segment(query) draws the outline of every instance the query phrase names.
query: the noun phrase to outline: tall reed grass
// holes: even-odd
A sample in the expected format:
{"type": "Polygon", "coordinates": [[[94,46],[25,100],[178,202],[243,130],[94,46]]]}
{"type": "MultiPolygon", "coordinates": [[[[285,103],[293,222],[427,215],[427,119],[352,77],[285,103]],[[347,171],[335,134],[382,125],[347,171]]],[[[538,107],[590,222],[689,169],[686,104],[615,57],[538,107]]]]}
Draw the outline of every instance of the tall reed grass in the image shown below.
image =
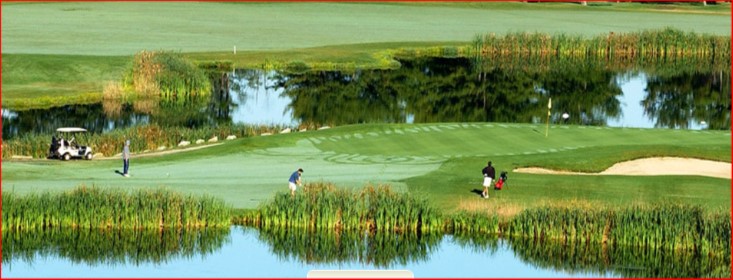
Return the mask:
{"type": "MultiPolygon", "coordinates": [[[[164,98],[188,96],[207,96],[211,94],[211,84],[205,71],[179,53],[167,51],[141,51],[134,56],[131,68],[127,72],[123,80],[123,85],[126,90],[132,91],[143,97],[160,97],[164,98]]],[[[210,64],[206,64],[207,69],[213,66],[210,64]]],[[[214,66],[220,66],[218,62],[214,66]]]]}
{"type": "Polygon", "coordinates": [[[613,219],[611,229],[608,233],[608,237],[613,243],[625,246],[639,246],[674,250],[685,249],[703,252],[720,251],[730,251],[731,231],[731,218],[730,213],[719,212],[707,213],[699,206],[679,205],[638,206],[617,211],[608,216],[613,219]]]}
{"type": "Polygon", "coordinates": [[[457,236],[502,236],[510,238],[529,238],[534,240],[572,244],[597,244],[692,252],[704,254],[730,254],[731,216],[723,210],[707,212],[700,206],[683,205],[668,203],[651,206],[617,207],[594,207],[590,205],[551,205],[526,209],[511,217],[499,218],[498,214],[463,212],[447,215],[434,210],[429,204],[408,194],[392,192],[388,186],[368,187],[358,191],[343,190],[326,183],[307,184],[303,191],[292,196],[288,193],[280,193],[272,201],[261,206],[258,211],[250,211],[235,218],[235,223],[253,226],[263,229],[294,229],[310,231],[329,229],[344,231],[395,232],[435,232],[448,233],[457,236]]]}
{"type": "Polygon", "coordinates": [[[230,208],[220,199],[209,196],[187,196],[164,189],[140,190],[132,192],[94,187],[80,186],[70,191],[59,193],[44,192],[25,195],[18,195],[12,192],[2,192],[2,230],[40,230],[52,228],[71,229],[81,228],[88,229],[128,229],[189,228],[228,227],[231,222],[230,208]]]}
{"type": "Polygon", "coordinates": [[[549,206],[530,209],[521,212],[501,228],[503,236],[541,240],[551,240],[557,242],[591,244],[606,244],[618,246],[685,251],[709,254],[730,254],[731,226],[731,215],[723,210],[708,213],[700,206],[665,203],[660,205],[642,206],[635,206],[623,208],[593,208],[569,206],[549,206]]]}
{"type": "Polygon", "coordinates": [[[280,193],[276,195],[273,201],[262,206],[258,212],[251,212],[247,216],[240,218],[240,222],[261,228],[297,228],[311,230],[324,229],[349,230],[381,232],[409,232],[416,233],[441,231],[443,226],[441,215],[423,199],[417,198],[408,194],[395,193],[387,186],[369,186],[357,191],[338,189],[331,183],[309,183],[293,197],[290,193],[280,193]]]}
{"type": "Polygon", "coordinates": [[[697,66],[717,70],[730,70],[731,52],[731,37],[684,32],[676,29],[667,28],[660,30],[649,30],[626,33],[611,33],[588,38],[563,34],[552,35],[543,33],[510,33],[500,36],[493,33],[475,36],[471,53],[482,64],[491,67],[495,65],[536,65],[541,70],[543,65],[565,61],[569,63],[598,63],[612,67],[613,69],[635,67],[648,67],[656,65],[677,65],[688,68],[697,66]]]}
{"type": "Polygon", "coordinates": [[[446,231],[456,235],[497,235],[500,233],[499,220],[499,215],[490,215],[482,213],[462,211],[455,214],[451,215],[446,223],[447,226],[446,231]]]}

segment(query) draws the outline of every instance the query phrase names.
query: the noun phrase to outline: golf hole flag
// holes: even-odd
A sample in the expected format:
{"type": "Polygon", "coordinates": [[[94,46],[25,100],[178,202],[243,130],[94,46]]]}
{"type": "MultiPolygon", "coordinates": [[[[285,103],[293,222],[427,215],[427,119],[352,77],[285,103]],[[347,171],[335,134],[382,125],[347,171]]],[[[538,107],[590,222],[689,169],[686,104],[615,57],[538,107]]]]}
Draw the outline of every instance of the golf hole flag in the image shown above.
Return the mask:
{"type": "Polygon", "coordinates": [[[546,137],[548,137],[549,129],[549,120],[551,113],[551,98],[549,98],[548,103],[548,109],[547,120],[546,133],[546,137]]]}

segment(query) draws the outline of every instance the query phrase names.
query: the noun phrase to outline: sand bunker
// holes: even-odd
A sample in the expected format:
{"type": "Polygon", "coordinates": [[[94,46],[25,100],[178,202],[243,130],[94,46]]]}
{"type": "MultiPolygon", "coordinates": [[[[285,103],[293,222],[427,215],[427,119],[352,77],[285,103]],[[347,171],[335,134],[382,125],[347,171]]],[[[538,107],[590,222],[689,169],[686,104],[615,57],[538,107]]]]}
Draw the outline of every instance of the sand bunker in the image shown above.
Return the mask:
{"type": "Polygon", "coordinates": [[[695,175],[731,179],[731,163],[695,159],[671,157],[661,157],[659,158],[650,158],[640,159],[617,163],[604,171],[597,173],[588,173],[561,171],[557,171],[541,168],[532,167],[515,169],[514,172],[524,173],[547,174],[597,175],[695,175]]]}

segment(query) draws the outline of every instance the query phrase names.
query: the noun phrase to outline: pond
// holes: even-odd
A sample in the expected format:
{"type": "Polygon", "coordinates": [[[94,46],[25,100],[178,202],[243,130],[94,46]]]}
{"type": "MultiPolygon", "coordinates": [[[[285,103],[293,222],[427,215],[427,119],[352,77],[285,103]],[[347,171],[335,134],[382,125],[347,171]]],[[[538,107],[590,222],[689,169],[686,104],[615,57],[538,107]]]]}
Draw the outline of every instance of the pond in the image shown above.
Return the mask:
{"type": "Polygon", "coordinates": [[[318,71],[291,73],[245,69],[226,73],[225,82],[217,84],[210,98],[194,100],[138,100],[127,104],[107,103],[69,105],[47,109],[13,110],[2,108],[3,139],[7,140],[31,132],[49,133],[62,126],[80,126],[95,132],[105,132],[120,128],[152,123],[167,127],[176,126],[195,127],[231,124],[251,124],[296,126],[301,125],[328,126],[365,123],[489,122],[546,123],[548,100],[552,97],[552,123],[618,127],[730,130],[731,86],[729,70],[700,69],[679,71],[670,70],[623,68],[612,70],[600,66],[565,65],[542,70],[522,68],[483,68],[467,58],[423,58],[401,61],[402,67],[394,70],[318,71]]]}
{"type": "Polygon", "coordinates": [[[366,270],[379,269],[412,271],[416,277],[469,277],[498,278],[521,277],[544,278],[645,277],[675,277],[696,278],[730,274],[730,256],[718,258],[640,248],[636,250],[607,248],[599,245],[537,243],[531,240],[511,240],[492,237],[472,237],[445,235],[425,236],[396,235],[383,236],[305,232],[269,231],[236,226],[228,230],[183,232],[153,231],[115,232],[95,231],[3,233],[2,272],[3,277],[67,277],[72,278],[95,277],[200,277],[211,278],[234,277],[305,277],[310,270],[366,270]]]}

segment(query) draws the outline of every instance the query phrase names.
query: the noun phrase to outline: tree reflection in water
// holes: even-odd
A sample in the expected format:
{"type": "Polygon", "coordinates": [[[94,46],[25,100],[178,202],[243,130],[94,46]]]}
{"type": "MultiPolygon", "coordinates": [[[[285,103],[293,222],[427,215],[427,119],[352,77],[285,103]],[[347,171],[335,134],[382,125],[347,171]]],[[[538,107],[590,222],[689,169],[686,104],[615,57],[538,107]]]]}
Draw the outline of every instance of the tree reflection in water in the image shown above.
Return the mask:
{"type": "Polygon", "coordinates": [[[624,80],[637,75],[648,78],[646,94],[642,101],[643,112],[657,127],[687,129],[694,123],[705,122],[705,129],[730,130],[731,92],[730,70],[724,69],[679,67],[675,64],[662,64],[645,67],[599,63],[586,61],[512,61],[480,65],[468,58],[429,58],[402,59],[400,68],[393,70],[317,71],[299,73],[269,72],[253,69],[238,70],[212,78],[213,92],[208,98],[139,100],[123,104],[105,104],[69,105],[47,109],[34,109],[19,111],[4,110],[2,119],[3,139],[7,140],[29,132],[52,133],[56,128],[73,124],[97,133],[142,124],[157,124],[163,127],[196,127],[232,124],[238,111],[248,94],[257,94],[263,89],[268,93],[281,92],[281,96],[291,100],[284,113],[291,111],[293,120],[305,126],[337,125],[369,123],[486,122],[545,123],[548,99],[553,98],[551,123],[604,126],[611,120],[623,117],[621,100],[624,94],[620,86],[624,80]],[[561,117],[564,112],[573,117],[566,120],[561,117]]]}

